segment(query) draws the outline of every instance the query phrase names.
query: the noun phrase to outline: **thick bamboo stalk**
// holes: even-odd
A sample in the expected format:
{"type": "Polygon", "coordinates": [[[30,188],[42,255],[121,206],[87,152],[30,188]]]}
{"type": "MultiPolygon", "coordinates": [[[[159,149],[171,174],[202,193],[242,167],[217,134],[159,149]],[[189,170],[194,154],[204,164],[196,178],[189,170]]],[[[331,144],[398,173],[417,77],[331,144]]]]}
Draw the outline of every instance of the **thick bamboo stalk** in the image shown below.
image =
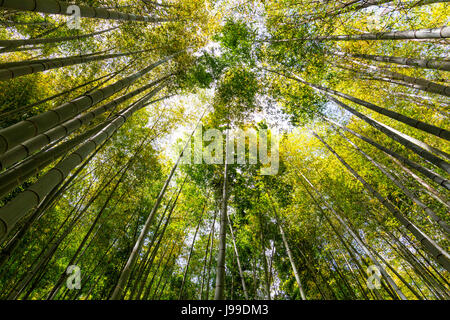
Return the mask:
{"type": "MultiPolygon", "coordinates": [[[[78,145],[85,140],[97,133],[108,125],[112,121],[108,118],[107,120],[82,134],[77,136],[74,138],[60,144],[55,147],[41,151],[36,154],[31,156],[27,159],[4,172],[0,174],[0,198],[4,196],[32,176],[38,174],[41,170],[49,165],[58,158],[66,153],[70,150],[78,145]]],[[[167,96],[154,100],[145,105],[144,107],[167,98],[167,96]]],[[[116,117],[121,113],[120,112],[114,116],[116,117]]]]}
{"type": "Polygon", "coordinates": [[[367,33],[351,35],[335,35],[312,37],[285,39],[270,39],[262,40],[262,42],[268,42],[275,43],[280,42],[303,41],[310,40],[325,41],[329,40],[338,41],[350,41],[367,40],[371,41],[380,40],[399,40],[422,39],[445,39],[450,38],[450,26],[445,26],[440,28],[425,29],[411,30],[399,31],[385,32],[367,33]]]}
{"type": "Polygon", "coordinates": [[[381,62],[390,63],[414,67],[429,69],[439,70],[450,71],[450,61],[448,60],[427,59],[413,58],[408,58],[392,56],[386,56],[363,54],[357,54],[345,53],[345,55],[363,59],[381,62]]]}
{"type": "MultiPolygon", "coordinates": [[[[331,96],[327,92],[327,91],[316,85],[310,83],[297,77],[288,77],[318,90],[324,94],[329,99],[366,122],[367,123],[385,134],[389,137],[411,150],[420,156],[450,174],[450,164],[444,160],[434,155],[432,152],[438,153],[442,156],[447,157],[445,153],[405,134],[399,132],[394,129],[375,120],[361,113],[331,96]]],[[[279,74],[281,74],[272,70],[267,70],[279,74]]]]}
{"type": "Polygon", "coordinates": [[[24,224],[20,228],[8,242],[5,247],[1,250],[0,255],[0,267],[5,261],[18,246],[21,241],[32,225],[36,220],[40,219],[45,212],[52,207],[63,194],[71,188],[75,184],[71,184],[74,179],[78,177],[79,173],[85,168],[93,157],[106,145],[105,141],[95,152],[91,154],[77,170],[72,174],[70,178],[65,181],[64,184],[53,189],[52,191],[46,198],[34,211],[26,220],[24,224]]]}
{"type": "MultiPolygon", "coordinates": [[[[58,233],[54,233],[53,239],[51,239],[48,246],[41,251],[41,253],[34,262],[31,269],[27,273],[23,279],[18,283],[8,295],[8,299],[14,299],[18,297],[22,291],[28,284],[32,279],[45,265],[52,256],[62,242],[66,237],[74,228],[77,223],[103,191],[108,187],[119,173],[122,172],[123,168],[121,168],[104,184],[102,186],[93,196],[91,196],[87,204],[81,207],[81,201],[80,205],[75,213],[76,215],[62,233],[52,245],[51,243],[58,233]]],[[[63,224],[59,227],[62,228],[63,224]]],[[[73,211],[77,208],[76,206],[73,211]]]]}
{"type": "MultiPolygon", "coordinates": [[[[13,0],[0,0],[0,7],[24,11],[40,12],[41,13],[52,14],[71,15],[68,12],[68,8],[72,4],[55,0],[23,0],[19,1],[13,0]]],[[[80,17],[115,20],[132,21],[139,21],[153,23],[171,21],[171,19],[160,18],[147,16],[141,16],[98,8],[79,5],[80,11],[80,17]]]]}
{"type": "Polygon", "coordinates": [[[0,81],[4,81],[20,77],[27,75],[45,71],[80,64],[111,59],[149,51],[147,50],[141,50],[139,51],[113,54],[89,56],[74,56],[70,57],[27,61],[8,64],[4,65],[0,65],[0,81]]]}
{"type": "MultiPolygon", "coordinates": [[[[349,68],[348,69],[358,73],[366,74],[371,76],[372,75],[382,78],[386,77],[386,78],[399,81],[415,88],[416,89],[431,93],[438,94],[445,96],[450,97],[450,87],[443,85],[421,78],[409,76],[396,72],[384,69],[379,68],[373,65],[369,65],[350,59],[350,61],[357,64],[361,66],[366,69],[360,71],[349,68]]],[[[347,54],[339,52],[334,52],[335,55],[345,57],[347,54]]]]}
{"type": "Polygon", "coordinates": [[[27,45],[46,44],[62,42],[75,40],[79,40],[92,37],[118,29],[118,27],[113,27],[104,30],[82,35],[71,36],[54,38],[47,38],[29,39],[7,40],[0,40],[0,47],[6,47],[9,51],[13,47],[18,47],[27,45]]]}
{"type": "Polygon", "coordinates": [[[319,89],[336,95],[368,108],[369,109],[403,123],[415,128],[442,138],[446,140],[450,140],[450,131],[424,122],[419,120],[414,119],[403,115],[391,110],[386,109],[378,106],[374,104],[357,98],[338,91],[327,88],[319,85],[314,85],[319,89]]]}
{"type": "MultiPolygon", "coordinates": [[[[35,36],[30,38],[31,39],[36,39],[44,37],[54,32],[59,29],[63,26],[67,24],[67,22],[63,21],[65,22],[62,22],[52,28],[45,31],[35,36]]],[[[12,46],[14,47],[11,47],[0,49],[0,53],[9,52],[22,51],[25,49],[23,48],[19,48],[12,46]]]]}
{"type": "MultiPolygon", "coordinates": [[[[108,81],[120,72],[113,72],[103,76],[102,76],[93,80],[88,81],[82,84],[51,96],[43,99],[37,102],[21,107],[15,109],[1,114],[0,113],[0,117],[4,119],[0,120],[0,124],[9,120],[8,116],[16,114],[18,116],[34,107],[57,98],[64,95],[74,92],[78,89],[82,88],[90,84],[101,80],[107,78],[107,79],[103,81],[108,81]]],[[[102,84],[105,82],[101,82],[102,84]]]]}
{"type": "Polygon", "coordinates": [[[38,174],[40,170],[41,170],[78,145],[82,142],[94,135],[100,131],[109,124],[109,120],[105,122],[101,123],[92,129],[85,132],[57,146],[40,152],[32,156],[21,163],[18,164],[14,167],[0,174],[0,198],[3,197],[32,176],[38,174]]]}

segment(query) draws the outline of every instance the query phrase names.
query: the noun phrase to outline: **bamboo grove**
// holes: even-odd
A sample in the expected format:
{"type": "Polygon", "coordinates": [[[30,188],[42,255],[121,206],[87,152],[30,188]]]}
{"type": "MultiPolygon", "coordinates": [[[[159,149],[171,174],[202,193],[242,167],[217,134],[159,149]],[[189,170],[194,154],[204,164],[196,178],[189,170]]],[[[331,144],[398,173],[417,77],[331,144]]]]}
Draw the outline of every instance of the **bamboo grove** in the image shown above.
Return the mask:
{"type": "MultiPolygon", "coordinates": [[[[443,0],[276,0],[229,1],[177,0],[80,0],[69,2],[54,0],[0,0],[0,299],[61,300],[286,299],[449,300],[450,169],[449,80],[450,4],[443,0]],[[275,129],[279,130],[279,166],[276,175],[262,175],[263,163],[229,161],[228,138],[220,145],[224,163],[186,163],[199,129],[215,129],[225,135],[234,130],[253,130],[268,129],[270,144],[275,145],[275,129]],[[80,267],[81,285],[74,289],[67,285],[72,266],[80,267]],[[379,286],[371,287],[372,271],[378,271],[379,286]],[[72,4],[79,8],[79,18],[70,14],[72,4]],[[79,19],[79,29],[70,24],[79,19]]],[[[245,140],[245,155],[250,159],[251,139],[245,140]]],[[[207,139],[200,146],[200,152],[211,152],[207,139]]]]}

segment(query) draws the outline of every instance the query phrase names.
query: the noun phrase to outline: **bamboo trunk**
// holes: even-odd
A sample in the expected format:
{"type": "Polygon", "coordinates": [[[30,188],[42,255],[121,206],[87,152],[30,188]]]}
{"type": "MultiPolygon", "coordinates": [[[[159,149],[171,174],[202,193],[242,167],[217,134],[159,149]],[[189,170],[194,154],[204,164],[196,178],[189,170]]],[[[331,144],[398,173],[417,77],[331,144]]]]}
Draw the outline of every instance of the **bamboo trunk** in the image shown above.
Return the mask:
{"type": "Polygon", "coordinates": [[[367,40],[371,41],[380,40],[400,40],[423,39],[445,39],[450,38],[450,26],[445,26],[440,28],[424,29],[400,31],[385,32],[371,33],[367,33],[351,35],[336,35],[312,37],[299,38],[287,39],[273,39],[263,40],[263,42],[268,42],[275,43],[280,42],[303,41],[311,40],[322,41],[332,40],[335,41],[352,41],[367,40]]]}
{"type": "MultiPolygon", "coordinates": [[[[359,65],[365,68],[364,71],[356,71],[351,68],[346,68],[354,72],[368,75],[378,77],[379,79],[384,81],[385,78],[393,80],[398,80],[401,84],[405,83],[407,86],[430,93],[432,93],[450,97],[450,87],[443,85],[421,78],[414,77],[405,75],[400,73],[378,68],[378,67],[371,65],[364,64],[354,60],[349,61],[359,65]]],[[[345,53],[335,52],[337,56],[345,56],[345,53]]]]}
{"type": "Polygon", "coordinates": [[[428,59],[412,58],[408,58],[392,56],[386,56],[363,54],[355,54],[345,53],[345,55],[379,62],[392,63],[400,65],[409,66],[419,68],[431,69],[438,70],[450,71],[450,61],[446,60],[428,59]]]}
{"type": "Polygon", "coordinates": [[[0,47],[10,48],[23,46],[27,45],[46,44],[62,42],[75,40],[79,40],[92,37],[118,29],[120,27],[114,27],[103,30],[88,34],[72,36],[55,38],[30,39],[18,40],[0,40],[0,47]]]}
{"type": "Polygon", "coordinates": [[[0,65],[0,82],[20,77],[27,75],[70,66],[92,62],[105,60],[122,57],[130,55],[150,51],[148,50],[140,50],[140,51],[102,55],[76,56],[60,58],[25,61],[8,63],[0,65]]]}
{"type": "MultiPolygon", "coordinates": [[[[65,2],[54,0],[21,0],[20,2],[13,0],[0,0],[0,7],[8,9],[37,12],[49,14],[71,15],[68,12],[68,8],[71,4],[65,2]]],[[[129,21],[139,21],[153,23],[172,21],[171,19],[158,18],[147,16],[141,16],[98,8],[83,6],[80,5],[80,17],[103,19],[129,21]]]]}

